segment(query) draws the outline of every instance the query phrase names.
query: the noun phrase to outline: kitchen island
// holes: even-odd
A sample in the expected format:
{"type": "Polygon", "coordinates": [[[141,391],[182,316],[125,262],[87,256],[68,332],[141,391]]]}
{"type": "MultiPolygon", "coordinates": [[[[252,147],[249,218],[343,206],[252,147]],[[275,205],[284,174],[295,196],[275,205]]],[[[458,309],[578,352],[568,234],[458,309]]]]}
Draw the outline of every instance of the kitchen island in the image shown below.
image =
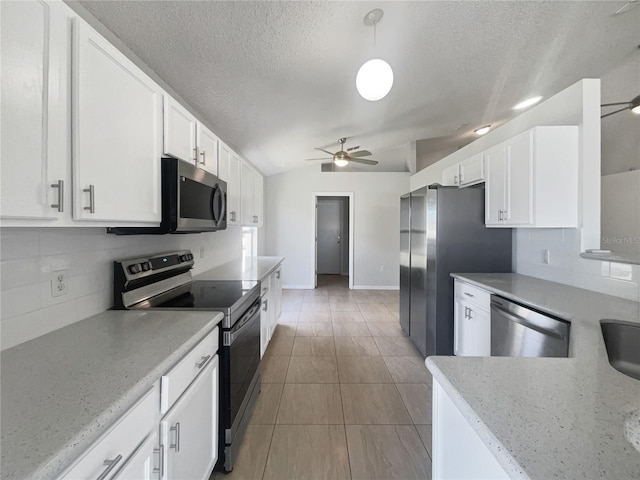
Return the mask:
{"type": "Polygon", "coordinates": [[[223,317],[221,312],[152,311],[107,311],[4,351],[1,356],[1,402],[2,480],[25,479],[55,479],[158,382],[159,378],[216,327],[223,317]]]}
{"type": "MultiPolygon", "coordinates": [[[[514,479],[574,479],[579,478],[640,479],[640,382],[617,371],[609,364],[599,322],[603,319],[614,319],[640,323],[640,303],[517,274],[452,274],[453,277],[475,285],[493,293],[571,322],[569,358],[447,357],[428,357],[426,363],[439,387],[444,391],[508,476],[514,479]]],[[[438,461],[437,439],[434,432],[434,469],[438,461]]]]}

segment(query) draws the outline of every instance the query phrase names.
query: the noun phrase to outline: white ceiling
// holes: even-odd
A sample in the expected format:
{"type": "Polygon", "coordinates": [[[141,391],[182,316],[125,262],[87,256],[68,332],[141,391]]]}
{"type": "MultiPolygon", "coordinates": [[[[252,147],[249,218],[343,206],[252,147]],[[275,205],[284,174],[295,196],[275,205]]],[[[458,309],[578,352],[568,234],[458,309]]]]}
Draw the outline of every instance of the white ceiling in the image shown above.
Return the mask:
{"type": "Polygon", "coordinates": [[[534,95],[551,96],[583,77],[599,77],[616,66],[640,45],[640,7],[621,15],[611,16],[625,1],[499,1],[456,2],[452,1],[394,2],[152,1],[83,1],[79,2],[111,30],[210,123],[215,132],[268,175],[308,165],[303,159],[322,156],[313,147],[336,149],[339,136],[351,137],[349,144],[372,150],[380,171],[403,170],[406,143],[425,139],[419,150],[433,159],[459,142],[460,146],[475,138],[468,132],[487,123],[498,125],[516,114],[510,108],[521,100],[534,95]],[[379,102],[368,102],[357,95],[354,78],[361,63],[374,56],[386,59],[394,69],[395,83],[389,95],[379,102]],[[386,12],[377,32],[377,46],[373,47],[372,31],[362,24],[363,16],[372,8],[381,8],[386,12]]]}

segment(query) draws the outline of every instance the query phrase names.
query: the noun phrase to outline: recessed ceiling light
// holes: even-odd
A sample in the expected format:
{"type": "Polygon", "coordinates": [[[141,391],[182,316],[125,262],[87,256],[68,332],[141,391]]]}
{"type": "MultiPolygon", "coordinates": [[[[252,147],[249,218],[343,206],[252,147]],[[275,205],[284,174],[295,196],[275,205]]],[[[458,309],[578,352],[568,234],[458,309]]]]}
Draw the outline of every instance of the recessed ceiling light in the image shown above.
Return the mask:
{"type": "Polygon", "coordinates": [[[536,96],[538,97],[533,97],[525,100],[519,103],[512,108],[515,110],[521,110],[536,104],[537,103],[544,97],[540,96],[536,96]]]}
{"type": "Polygon", "coordinates": [[[479,135],[483,135],[489,132],[491,128],[491,125],[487,125],[474,130],[475,133],[479,135]]]}

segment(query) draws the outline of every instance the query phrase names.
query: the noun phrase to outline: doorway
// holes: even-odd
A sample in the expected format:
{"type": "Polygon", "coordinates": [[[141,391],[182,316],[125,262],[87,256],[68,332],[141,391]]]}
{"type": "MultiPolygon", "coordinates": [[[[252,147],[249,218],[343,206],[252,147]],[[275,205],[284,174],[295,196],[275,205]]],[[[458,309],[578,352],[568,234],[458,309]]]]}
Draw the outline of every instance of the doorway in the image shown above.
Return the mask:
{"type": "Polygon", "coordinates": [[[353,231],[352,227],[353,219],[353,193],[331,192],[333,193],[314,193],[315,234],[314,277],[314,286],[341,285],[353,287],[353,231]]]}

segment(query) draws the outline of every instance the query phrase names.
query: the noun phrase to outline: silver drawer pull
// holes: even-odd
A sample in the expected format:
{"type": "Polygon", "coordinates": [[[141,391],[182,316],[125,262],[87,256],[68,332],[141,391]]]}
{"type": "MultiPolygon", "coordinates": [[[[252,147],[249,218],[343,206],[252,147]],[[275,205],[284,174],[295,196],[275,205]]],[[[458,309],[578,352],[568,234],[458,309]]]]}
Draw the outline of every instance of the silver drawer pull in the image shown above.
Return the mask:
{"type": "Polygon", "coordinates": [[[202,357],[201,361],[196,363],[195,366],[199,369],[200,369],[208,362],[211,357],[211,355],[207,355],[207,356],[202,357]]]}
{"type": "Polygon", "coordinates": [[[169,448],[174,448],[176,453],[179,453],[180,449],[180,423],[176,422],[175,426],[170,428],[170,432],[171,431],[175,432],[175,443],[169,445],[169,448]]]}
{"type": "Polygon", "coordinates": [[[156,449],[153,450],[154,454],[158,453],[159,459],[159,464],[158,462],[159,467],[153,469],[153,473],[159,473],[159,477],[161,480],[164,476],[164,445],[162,444],[161,443],[160,448],[156,449]]]}
{"type": "Polygon", "coordinates": [[[88,207],[84,207],[84,210],[88,210],[91,213],[95,213],[95,192],[94,185],[90,185],[88,189],[83,189],[83,192],[88,193],[89,193],[89,205],[88,207]]]}
{"type": "Polygon", "coordinates": [[[236,220],[236,213],[235,211],[231,211],[230,214],[230,221],[235,222],[236,220]]]}
{"type": "Polygon", "coordinates": [[[115,467],[118,462],[122,459],[122,455],[119,455],[112,460],[104,460],[103,465],[108,467],[103,471],[103,473],[95,480],[103,480],[107,478],[110,473],[115,467]]]}
{"type": "Polygon", "coordinates": [[[57,209],[58,212],[64,212],[64,180],[58,180],[58,182],[50,185],[53,188],[58,188],[58,199],[57,204],[52,204],[51,207],[57,209]]]}
{"type": "Polygon", "coordinates": [[[474,297],[474,295],[470,293],[466,292],[464,292],[464,295],[471,297],[474,297]]]}
{"type": "Polygon", "coordinates": [[[281,278],[281,271],[277,271],[276,274],[276,278],[279,279],[281,278]]]}

